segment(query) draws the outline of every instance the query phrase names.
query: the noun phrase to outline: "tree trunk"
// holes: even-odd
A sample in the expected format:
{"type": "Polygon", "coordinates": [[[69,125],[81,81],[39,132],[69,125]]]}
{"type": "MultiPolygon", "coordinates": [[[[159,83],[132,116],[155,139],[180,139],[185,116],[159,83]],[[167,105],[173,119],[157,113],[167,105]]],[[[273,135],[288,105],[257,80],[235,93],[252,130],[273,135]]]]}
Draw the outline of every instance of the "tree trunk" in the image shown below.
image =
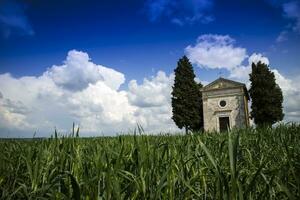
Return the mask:
{"type": "Polygon", "coordinates": [[[188,130],[187,126],[185,126],[185,130],[186,136],[188,134],[188,130]]]}

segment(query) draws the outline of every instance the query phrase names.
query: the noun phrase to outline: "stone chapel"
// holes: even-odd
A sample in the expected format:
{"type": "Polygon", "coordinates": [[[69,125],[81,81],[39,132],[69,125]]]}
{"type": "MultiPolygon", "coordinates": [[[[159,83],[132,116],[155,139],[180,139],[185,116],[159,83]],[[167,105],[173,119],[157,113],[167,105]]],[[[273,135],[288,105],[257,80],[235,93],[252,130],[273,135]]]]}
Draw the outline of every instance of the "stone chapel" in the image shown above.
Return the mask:
{"type": "Polygon", "coordinates": [[[207,85],[201,89],[202,93],[203,103],[204,131],[216,131],[220,132],[225,131],[234,127],[238,128],[249,127],[249,116],[248,107],[249,95],[245,84],[223,78],[220,78],[207,85]]]}

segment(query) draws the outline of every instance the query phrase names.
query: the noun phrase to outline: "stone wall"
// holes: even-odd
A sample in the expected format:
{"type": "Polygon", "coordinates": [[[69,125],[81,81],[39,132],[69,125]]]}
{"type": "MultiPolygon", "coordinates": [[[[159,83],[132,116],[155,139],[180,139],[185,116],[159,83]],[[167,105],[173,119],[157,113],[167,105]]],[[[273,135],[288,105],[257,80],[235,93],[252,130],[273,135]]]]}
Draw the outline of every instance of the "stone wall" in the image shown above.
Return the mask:
{"type": "Polygon", "coordinates": [[[243,88],[235,88],[227,89],[223,88],[225,89],[219,90],[207,91],[203,92],[203,101],[204,123],[204,129],[207,131],[215,131],[213,130],[219,131],[219,117],[225,117],[223,116],[229,117],[230,124],[230,128],[236,127],[241,128],[247,126],[247,120],[245,110],[245,105],[243,88]],[[226,107],[221,107],[218,103],[222,100],[226,100],[226,107]]]}

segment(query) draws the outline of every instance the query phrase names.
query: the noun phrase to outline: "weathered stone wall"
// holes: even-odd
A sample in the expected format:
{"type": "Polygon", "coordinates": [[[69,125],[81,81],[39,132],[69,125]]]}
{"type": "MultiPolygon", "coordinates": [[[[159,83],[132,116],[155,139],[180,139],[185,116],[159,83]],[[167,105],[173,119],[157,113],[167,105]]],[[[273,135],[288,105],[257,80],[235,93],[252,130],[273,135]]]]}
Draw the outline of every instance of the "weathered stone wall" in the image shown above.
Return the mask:
{"type": "Polygon", "coordinates": [[[225,88],[221,90],[215,90],[203,92],[203,101],[204,123],[204,129],[207,131],[215,131],[213,130],[219,131],[219,117],[229,117],[230,124],[230,128],[237,127],[241,128],[247,125],[246,122],[245,104],[244,97],[244,93],[242,88],[233,88],[229,89],[225,88]],[[218,103],[222,100],[226,100],[226,107],[221,107],[218,103]]]}

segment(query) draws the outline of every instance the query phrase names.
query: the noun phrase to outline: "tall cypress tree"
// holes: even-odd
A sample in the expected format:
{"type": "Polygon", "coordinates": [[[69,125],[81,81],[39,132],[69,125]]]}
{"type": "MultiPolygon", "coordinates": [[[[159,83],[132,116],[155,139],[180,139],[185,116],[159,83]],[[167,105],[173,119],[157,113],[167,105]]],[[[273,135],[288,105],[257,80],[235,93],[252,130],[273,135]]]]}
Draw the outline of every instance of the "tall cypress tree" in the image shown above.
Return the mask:
{"type": "Polygon", "coordinates": [[[199,108],[198,107],[196,108],[199,109],[199,116],[200,120],[195,121],[195,123],[192,127],[192,131],[203,131],[204,126],[203,113],[203,107],[202,94],[201,90],[203,86],[201,83],[200,81],[197,85],[198,95],[196,105],[200,105],[199,108]]]}
{"type": "Polygon", "coordinates": [[[185,132],[188,133],[188,130],[194,131],[201,130],[203,126],[203,113],[202,100],[200,90],[202,86],[200,83],[199,85],[194,81],[195,75],[191,64],[186,56],[184,56],[177,62],[177,68],[173,71],[175,71],[175,79],[172,94],[172,110],[173,114],[172,118],[177,126],[181,129],[181,128],[185,128],[185,132]]]}
{"type": "Polygon", "coordinates": [[[259,126],[270,126],[275,123],[282,120],[284,116],[282,107],[283,99],[281,88],[277,85],[275,81],[275,77],[274,73],[270,71],[269,67],[265,64],[261,62],[256,63],[258,64],[252,63],[252,72],[250,75],[251,87],[249,91],[250,96],[252,100],[251,110],[251,116],[254,120],[255,124],[259,126]]]}

